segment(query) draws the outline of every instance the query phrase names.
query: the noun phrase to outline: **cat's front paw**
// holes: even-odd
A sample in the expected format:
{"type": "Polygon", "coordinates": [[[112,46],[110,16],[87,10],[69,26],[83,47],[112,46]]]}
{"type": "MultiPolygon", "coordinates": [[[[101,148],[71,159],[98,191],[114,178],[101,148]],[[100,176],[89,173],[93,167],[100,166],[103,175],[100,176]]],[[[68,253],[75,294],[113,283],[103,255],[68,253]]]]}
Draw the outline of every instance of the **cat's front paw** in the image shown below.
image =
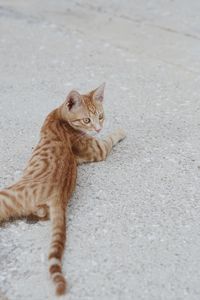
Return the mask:
{"type": "Polygon", "coordinates": [[[126,136],[126,134],[124,130],[120,128],[120,129],[117,130],[118,138],[119,136],[119,141],[123,140],[126,136]]]}
{"type": "Polygon", "coordinates": [[[115,143],[119,142],[125,138],[126,136],[126,134],[124,130],[122,129],[118,129],[114,132],[113,136],[115,141],[115,143]]]}

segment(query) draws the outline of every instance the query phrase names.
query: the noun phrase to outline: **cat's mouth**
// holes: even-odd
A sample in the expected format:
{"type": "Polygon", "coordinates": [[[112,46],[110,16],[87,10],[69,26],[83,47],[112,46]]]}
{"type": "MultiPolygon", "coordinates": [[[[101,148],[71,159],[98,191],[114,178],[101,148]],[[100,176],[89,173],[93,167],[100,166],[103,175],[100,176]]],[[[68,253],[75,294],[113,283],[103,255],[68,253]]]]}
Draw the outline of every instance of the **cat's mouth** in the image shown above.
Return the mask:
{"type": "Polygon", "coordinates": [[[83,136],[88,135],[94,137],[98,135],[98,132],[94,131],[80,131],[80,135],[83,136]]]}
{"type": "Polygon", "coordinates": [[[80,136],[83,136],[88,135],[94,137],[98,135],[98,134],[101,130],[96,131],[98,130],[84,130],[78,129],[80,136]]]}
{"type": "Polygon", "coordinates": [[[94,131],[92,131],[88,134],[91,135],[93,137],[97,136],[98,134],[98,132],[94,131]]]}

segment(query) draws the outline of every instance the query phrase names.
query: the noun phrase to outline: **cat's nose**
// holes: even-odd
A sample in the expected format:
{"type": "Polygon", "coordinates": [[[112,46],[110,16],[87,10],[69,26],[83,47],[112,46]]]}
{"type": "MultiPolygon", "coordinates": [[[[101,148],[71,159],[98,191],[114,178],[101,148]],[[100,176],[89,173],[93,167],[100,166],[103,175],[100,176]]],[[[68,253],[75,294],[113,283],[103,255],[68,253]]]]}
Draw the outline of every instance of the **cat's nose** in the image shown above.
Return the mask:
{"type": "Polygon", "coordinates": [[[96,128],[95,131],[99,133],[101,130],[101,128],[96,128]]]}

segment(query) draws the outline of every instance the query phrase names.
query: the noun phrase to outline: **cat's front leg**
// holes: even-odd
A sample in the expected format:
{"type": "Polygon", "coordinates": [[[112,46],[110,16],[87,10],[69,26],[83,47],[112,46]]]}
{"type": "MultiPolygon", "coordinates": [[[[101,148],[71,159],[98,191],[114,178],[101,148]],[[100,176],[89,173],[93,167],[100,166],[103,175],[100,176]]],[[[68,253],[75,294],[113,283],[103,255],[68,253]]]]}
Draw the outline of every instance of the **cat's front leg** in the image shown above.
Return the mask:
{"type": "Polygon", "coordinates": [[[118,129],[103,140],[99,140],[94,138],[88,137],[87,137],[78,144],[74,150],[76,157],[78,165],[79,164],[90,162],[96,162],[105,160],[114,146],[119,142],[125,138],[126,136],[125,132],[121,129],[118,129]]]}
{"type": "Polygon", "coordinates": [[[117,129],[117,130],[110,134],[105,141],[108,141],[108,143],[110,138],[112,142],[112,144],[111,148],[116,145],[116,144],[122,140],[126,137],[125,131],[122,129],[117,129]]]}
{"type": "Polygon", "coordinates": [[[110,134],[107,138],[102,141],[100,141],[101,143],[100,142],[103,151],[104,150],[102,157],[102,160],[105,160],[111,151],[114,146],[126,137],[126,135],[123,129],[119,129],[110,134]]]}

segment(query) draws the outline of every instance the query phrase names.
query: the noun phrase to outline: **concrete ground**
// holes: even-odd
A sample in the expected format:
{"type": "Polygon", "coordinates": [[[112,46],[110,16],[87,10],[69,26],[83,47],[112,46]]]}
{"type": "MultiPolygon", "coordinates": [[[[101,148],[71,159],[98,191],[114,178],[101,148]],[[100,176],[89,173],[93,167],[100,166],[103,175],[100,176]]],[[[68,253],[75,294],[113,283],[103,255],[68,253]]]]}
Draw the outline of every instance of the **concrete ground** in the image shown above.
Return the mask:
{"type": "MultiPolygon", "coordinates": [[[[0,186],[8,185],[19,178],[33,147],[37,143],[40,126],[48,112],[61,103],[70,89],[76,88],[84,92],[96,87],[103,82],[107,82],[105,106],[107,121],[102,136],[121,126],[127,131],[127,138],[115,148],[106,162],[81,166],[79,170],[77,188],[68,210],[68,238],[63,264],[69,286],[68,293],[63,299],[70,300],[200,300],[200,112],[200,1],[196,0],[149,0],[122,1],[90,0],[65,1],[61,0],[0,0],[0,186]]],[[[37,300],[56,299],[47,271],[47,258],[50,240],[50,221],[31,224],[24,221],[6,224],[0,231],[0,299],[19,300],[37,300]]]]}

